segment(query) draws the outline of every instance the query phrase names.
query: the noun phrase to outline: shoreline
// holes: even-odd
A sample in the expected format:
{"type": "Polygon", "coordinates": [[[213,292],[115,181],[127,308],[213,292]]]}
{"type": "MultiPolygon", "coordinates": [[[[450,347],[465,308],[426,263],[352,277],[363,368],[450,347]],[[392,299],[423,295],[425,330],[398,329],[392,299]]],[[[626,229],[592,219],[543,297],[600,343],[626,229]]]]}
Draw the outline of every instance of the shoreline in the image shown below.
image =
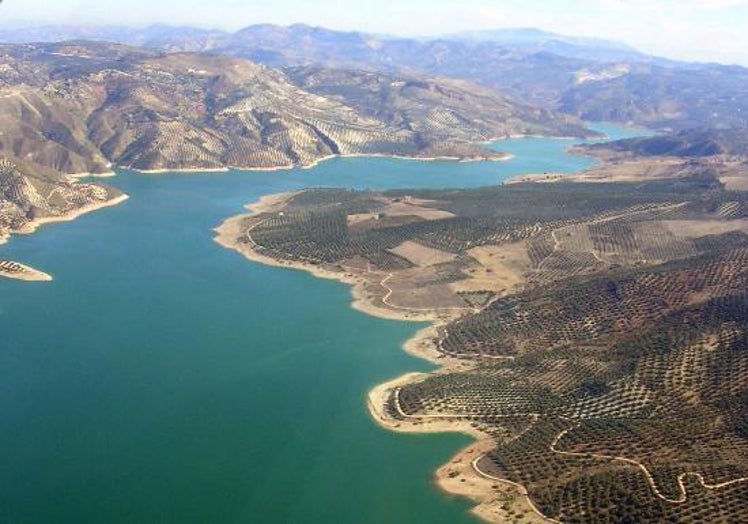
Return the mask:
{"type": "Polygon", "coordinates": [[[481,456],[495,447],[496,443],[491,436],[476,429],[466,421],[444,420],[418,420],[411,422],[391,418],[382,410],[393,389],[421,380],[430,375],[473,368],[471,363],[439,353],[434,344],[439,328],[460,314],[455,313],[400,311],[376,305],[365,289],[366,279],[350,273],[298,262],[280,261],[259,252],[249,244],[241,244],[235,240],[243,233],[242,226],[245,219],[281,208],[283,204],[300,191],[267,195],[245,206],[250,212],[228,218],[214,229],[214,241],[223,247],[236,251],[248,260],[270,266],[305,271],[315,277],[338,281],[351,286],[351,308],[374,317],[400,321],[417,321],[430,323],[403,344],[402,351],[439,366],[437,370],[427,373],[406,373],[371,389],[367,394],[367,409],[377,425],[387,430],[405,433],[461,433],[475,439],[435,472],[435,483],[443,492],[467,498],[476,503],[470,512],[487,522],[508,522],[512,513],[520,512],[528,518],[525,522],[543,523],[551,520],[540,516],[523,488],[507,480],[488,479],[473,466],[481,456]]]}
{"type": "MultiPolygon", "coordinates": [[[[474,439],[472,443],[460,450],[447,462],[438,468],[434,475],[435,485],[446,494],[467,498],[476,503],[469,511],[482,520],[490,523],[511,522],[518,512],[526,516],[524,522],[541,524],[551,521],[538,513],[523,487],[508,480],[504,481],[487,477],[479,472],[474,465],[485,454],[495,448],[495,442],[491,436],[475,428],[465,421],[433,420],[417,420],[413,422],[393,419],[386,415],[382,409],[393,390],[408,384],[416,382],[428,376],[452,368],[444,367],[434,372],[428,373],[411,372],[374,387],[367,395],[367,407],[372,417],[381,428],[389,431],[406,434],[460,433],[474,439]]],[[[419,338],[417,333],[409,342],[419,338]]]]}
{"type": "Polygon", "coordinates": [[[86,172],[82,173],[66,174],[65,176],[72,182],[76,182],[81,179],[90,178],[111,178],[116,176],[116,172],[112,171],[100,173],[90,173],[86,172]]]}
{"type": "MultiPolygon", "coordinates": [[[[210,168],[177,168],[141,169],[124,166],[120,168],[143,174],[153,175],[170,173],[179,174],[222,173],[233,171],[260,172],[268,172],[285,171],[297,169],[304,170],[312,169],[327,161],[335,159],[360,158],[387,158],[400,160],[426,162],[439,162],[437,161],[460,163],[491,162],[502,162],[514,159],[514,155],[498,152],[495,157],[470,157],[448,156],[410,156],[380,153],[371,153],[335,154],[325,156],[303,165],[293,164],[263,167],[242,167],[233,165],[210,168]]],[[[70,177],[78,177],[82,178],[96,176],[107,177],[115,175],[105,174],[99,175],[82,174],[78,175],[66,175],[70,177]]],[[[493,140],[485,143],[497,142],[502,140],[493,140]]]]}
{"type": "MultiPolygon", "coordinates": [[[[73,221],[83,215],[97,210],[115,206],[125,201],[130,197],[126,194],[122,194],[118,196],[102,202],[90,204],[70,211],[59,216],[43,217],[37,218],[30,221],[18,229],[0,233],[0,246],[10,241],[12,235],[17,234],[26,235],[34,233],[41,227],[48,224],[73,221]]],[[[21,268],[21,271],[6,271],[0,268],[0,277],[2,277],[29,282],[53,281],[52,275],[23,264],[16,262],[12,262],[21,268]]],[[[1,262],[10,262],[12,261],[0,261],[1,262]]]]}
{"type": "MultiPolygon", "coordinates": [[[[238,252],[250,261],[260,263],[264,265],[307,272],[317,278],[337,281],[351,286],[352,308],[368,315],[388,320],[426,322],[436,320],[434,315],[423,313],[407,313],[376,306],[366,301],[367,295],[364,289],[367,280],[349,273],[345,273],[322,267],[313,266],[299,262],[281,261],[260,253],[248,246],[235,242],[236,233],[241,233],[241,224],[245,218],[253,216],[258,213],[249,213],[230,218],[213,230],[217,234],[214,238],[215,242],[224,247],[238,252]]],[[[254,209],[260,203],[250,205],[254,209]]]]}
{"type": "Polygon", "coordinates": [[[30,234],[34,232],[40,227],[44,225],[55,223],[72,221],[83,215],[97,210],[115,206],[125,201],[130,197],[126,193],[113,198],[99,203],[95,203],[80,207],[58,216],[41,217],[32,220],[17,230],[10,232],[13,234],[30,234]]]}

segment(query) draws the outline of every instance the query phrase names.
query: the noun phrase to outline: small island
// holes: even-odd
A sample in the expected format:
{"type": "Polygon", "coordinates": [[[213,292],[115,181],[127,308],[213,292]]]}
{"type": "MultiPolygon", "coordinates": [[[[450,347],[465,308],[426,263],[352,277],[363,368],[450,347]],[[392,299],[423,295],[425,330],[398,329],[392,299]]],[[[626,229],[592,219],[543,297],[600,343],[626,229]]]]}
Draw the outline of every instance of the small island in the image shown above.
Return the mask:
{"type": "Polygon", "coordinates": [[[52,281],[52,276],[29,266],[16,262],[5,260],[0,260],[0,276],[13,279],[27,281],[52,281]]]}

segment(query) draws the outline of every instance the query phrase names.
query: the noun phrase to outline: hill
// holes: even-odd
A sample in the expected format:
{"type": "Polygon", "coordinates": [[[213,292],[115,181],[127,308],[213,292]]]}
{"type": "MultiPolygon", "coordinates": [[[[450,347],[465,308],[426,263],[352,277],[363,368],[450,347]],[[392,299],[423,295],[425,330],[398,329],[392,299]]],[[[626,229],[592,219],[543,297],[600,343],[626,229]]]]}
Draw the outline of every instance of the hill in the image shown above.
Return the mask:
{"type": "Polygon", "coordinates": [[[27,41],[40,38],[55,40],[80,37],[129,43],[163,51],[207,52],[243,58],[274,67],[307,66],[458,78],[480,85],[528,104],[566,113],[586,119],[631,122],[660,129],[681,130],[704,125],[711,127],[746,127],[748,71],[742,67],[677,62],[647,55],[615,42],[558,35],[534,29],[517,29],[475,32],[421,39],[384,37],[358,32],[344,32],[298,24],[287,27],[263,24],[228,33],[200,29],[157,26],[128,32],[123,28],[89,28],[53,27],[0,32],[0,41],[27,41]]]}
{"type": "Polygon", "coordinates": [[[495,92],[467,82],[445,78],[432,78],[354,70],[331,69],[309,66],[284,69],[290,80],[303,89],[341,102],[368,116],[398,127],[404,127],[425,136],[440,140],[459,139],[470,142],[479,142],[516,134],[546,134],[550,131],[557,136],[579,136],[582,132],[576,119],[559,115],[545,109],[537,108],[500,95],[495,92]]]}
{"type": "Polygon", "coordinates": [[[700,128],[686,130],[673,134],[659,135],[651,137],[630,139],[586,146],[586,150],[593,153],[629,154],[634,156],[651,157],[671,156],[689,158],[702,158],[715,156],[748,157],[748,129],[735,128],[731,129],[704,129],[700,128]]]}
{"type": "MultiPolygon", "coordinates": [[[[545,111],[535,112],[493,93],[472,94],[472,86],[410,76],[387,81],[428,86],[409,98],[414,109],[407,120],[384,119],[354,103],[354,97],[329,98],[297,87],[282,72],[241,59],[192,53],[167,53],[113,44],[73,42],[61,44],[0,45],[0,113],[4,120],[0,151],[33,163],[68,173],[108,171],[110,164],[145,170],[172,169],[264,168],[306,166],[333,154],[392,154],[416,157],[495,158],[500,156],[470,142],[513,133],[573,134],[580,137],[589,134],[578,122],[545,111]],[[489,106],[502,107],[502,111],[483,112],[489,106]],[[432,132],[436,122],[442,124],[438,133],[432,132]]],[[[344,92],[358,74],[339,71],[326,76],[331,91],[344,92]]],[[[380,104],[381,114],[399,112],[395,100],[380,104]]]]}
{"type": "Polygon", "coordinates": [[[378,316],[436,322],[407,345],[408,349],[442,366],[437,372],[407,375],[373,390],[368,398],[371,411],[382,424],[399,432],[463,431],[480,440],[440,469],[437,477],[444,488],[480,501],[482,514],[499,523],[533,512],[561,522],[748,522],[747,342],[748,338],[748,201],[745,193],[727,192],[715,177],[702,173],[693,176],[628,183],[589,183],[523,184],[465,190],[400,190],[377,192],[324,189],[286,195],[252,214],[229,219],[218,231],[218,241],[257,261],[294,267],[352,284],[357,308],[378,316]]]}
{"type": "Polygon", "coordinates": [[[99,184],[80,183],[63,176],[53,170],[41,168],[37,166],[30,167],[17,159],[0,156],[0,243],[4,242],[12,232],[30,232],[41,223],[72,219],[81,213],[120,202],[124,197],[119,190],[99,184]]]}

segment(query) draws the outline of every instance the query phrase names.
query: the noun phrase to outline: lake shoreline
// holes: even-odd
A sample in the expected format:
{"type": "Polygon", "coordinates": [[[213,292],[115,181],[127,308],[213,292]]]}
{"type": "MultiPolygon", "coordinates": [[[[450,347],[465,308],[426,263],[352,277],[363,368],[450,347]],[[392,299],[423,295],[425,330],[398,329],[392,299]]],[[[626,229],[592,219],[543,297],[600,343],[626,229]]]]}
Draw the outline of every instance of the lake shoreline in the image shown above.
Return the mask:
{"type": "MultiPolygon", "coordinates": [[[[102,209],[115,206],[127,200],[129,196],[125,194],[101,202],[89,204],[69,211],[58,216],[41,217],[33,219],[16,230],[12,230],[0,235],[0,245],[7,243],[14,234],[27,235],[34,233],[41,227],[48,224],[72,221],[85,214],[102,209]]],[[[52,275],[27,265],[7,260],[0,260],[0,264],[15,264],[19,269],[11,271],[0,266],[0,277],[29,282],[46,282],[54,280],[52,275]]]]}
{"type": "Polygon", "coordinates": [[[402,349],[407,353],[440,367],[431,373],[407,373],[372,388],[367,394],[367,408],[371,416],[379,426],[391,431],[406,433],[461,433],[474,439],[473,443],[462,449],[434,473],[436,486],[446,493],[470,499],[477,504],[470,511],[485,522],[503,522],[511,514],[501,506],[509,499],[513,500],[509,510],[532,514],[539,518],[527,522],[546,522],[537,513],[525,490],[511,482],[485,478],[473,465],[497,444],[493,438],[464,421],[419,419],[403,420],[388,416],[385,405],[398,388],[420,381],[429,376],[470,369],[471,365],[462,360],[443,355],[435,345],[440,328],[461,315],[453,312],[398,310],[378,305],[371,299],[382,299],[366,291],[367,279],[352,273],[294,261],[282,261],[260,252],[251,239],[251,229],[262,221],[255,222],[245,230],[245,220],[256,218],[262,214],[281,210],[288,201],[301,191],[264,195],[257,201],[244,207],[251,212],[231,217],[214,229],[214,241],[223,247],[236,251],[249,260],[269,266],[305,271],[315,277],[338,281],[351,286],[351,308],[371,316],[391,320],[429,322],[430,325],[420,330],[403,344],[402,349]],[[238,240],[245,235],[249,241],[245,243],[238,240]]]}
{"type": "MultiPolygon", "coordinates": [[[[127,167],[122,168],[142,174],[155,175],[172,173],[177,174],[226,173],[232,171],[259,172],[268,172],[287,171],[296,169],[307,170],[315,168],[327,161],[337,159],[366,158],[382,158],[421,162],[444,162],[463,163],[486,162],[506,162],[515,158],[512,154],[501,152],[491,156],[462,157],[458,156],[414,156],[380,153],[368,153],[334,154],[321,157],[307,164],[290,164],[264,167],[250,166],[224,166],[209,168],[191,168],[187,167],[177,168],[142,169],[127,167]]],[[[484,142],[488,144],[502,141],[498,139],[484,142]]],[[[93,175],[70,175],[81,177],[93,175]]]]}

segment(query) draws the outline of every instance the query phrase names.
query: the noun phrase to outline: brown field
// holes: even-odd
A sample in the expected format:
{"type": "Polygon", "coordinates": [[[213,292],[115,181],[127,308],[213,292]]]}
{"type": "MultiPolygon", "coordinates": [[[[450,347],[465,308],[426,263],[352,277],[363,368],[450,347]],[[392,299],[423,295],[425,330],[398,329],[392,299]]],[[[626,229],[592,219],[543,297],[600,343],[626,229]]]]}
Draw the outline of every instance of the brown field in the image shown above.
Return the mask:
{"type": "MultiPolygon", "coordinates": [[[[408,201],[394,202],[387,206],[383,214],[390,216],[416,216],[428,220],[435,220],[454,217],[455,215],[451,212],[412,203],[413,199],[408,201]]],[[[427,201],[419,201],[425,203],[431,203],[427,201]]]]}
{"type": "Polygon", "coordinates": [[[696,238],[711,235],[717,235],[733,231],[739,231],[748,232],[748,219],[738,219],[729,221],[719,220],[667,220],[660,223],[674,234],[685,237],[692,238],[696,238]]]}
{"type": "MultiPolygon", "coordinates": [[[[488,521],[613,522],[748,522],[748,430],[743,422],[748,409],[748,359],[744,350],[748,330],[748,197],[726,191],[713,174],[678,172],[678,179],[604,185],[611,179],[592,184],[514,184],[498,188],[442,192],[423,189],[421,201],[398,193],[314,193],[306,200],[319,202],[318,215],[267,213],[243,241],[244,247],[317,272],[322,270],[354,284],[354,307],[380,316],[435,322],[406,347],[443,366],[439,371],[393,383],[377,397],[370,396],[370,407],[382,425],[403,431],[455,430],[475,434],[478,441],[437,472],[440,487],[476,499],[475,512],[488,521]]],[[[653,162],[650,177],[683,167],[653,162]]]]}
{"type": "Polygon", "coordinates": [[[406,241],[395,248],[388,251],[406,259],[415,265],[422,267],[449,262],[455,259],[456,255],[422,245],[416,242],[410,241],[406,241]]]}
{"type": "Polygon", "coordinates": [[[468,279],[451,284],[452,289],[456,292],[466,292],[489,291],[500,293],[509,293],[519,288],[525,281],[525,273],[531,268],[531,262],[527,253],[525,242],[506,244],[495,246],[482,246],[471,249],[467,252],[479,265],[467,270],[468,279]]]}

